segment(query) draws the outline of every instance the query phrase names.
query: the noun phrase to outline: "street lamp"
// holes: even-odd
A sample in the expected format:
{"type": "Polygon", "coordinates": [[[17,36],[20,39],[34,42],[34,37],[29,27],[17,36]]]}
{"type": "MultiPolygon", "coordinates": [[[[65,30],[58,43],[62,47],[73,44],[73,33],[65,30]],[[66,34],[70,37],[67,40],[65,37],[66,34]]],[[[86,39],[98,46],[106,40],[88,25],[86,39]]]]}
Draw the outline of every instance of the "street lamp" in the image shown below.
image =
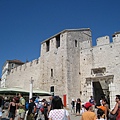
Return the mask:
{"type": "Polygon", "coordinates": [[[33,81],[31,76],[30,85],[30,90],[29,95],[29,99],[32,98],[33,88],[33,83],[34,79],[33,81]]]}

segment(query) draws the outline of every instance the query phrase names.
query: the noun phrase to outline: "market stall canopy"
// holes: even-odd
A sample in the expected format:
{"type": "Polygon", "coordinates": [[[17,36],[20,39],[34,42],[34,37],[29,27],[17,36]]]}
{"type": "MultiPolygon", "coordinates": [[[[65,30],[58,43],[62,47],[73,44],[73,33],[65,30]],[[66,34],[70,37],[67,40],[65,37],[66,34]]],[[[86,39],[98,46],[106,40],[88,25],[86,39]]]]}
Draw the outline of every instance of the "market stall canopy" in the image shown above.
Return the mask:
{"type": "MultiPolygon", "coordinates": [[[[0,88],[0,94],[17,94],[18,93],[29,94],[30,91],[24,89],[19,87],[13,87],[11,88],[0,88]]],[[[33,88],[33,94],[45,96],[46,95],[52,95],[52,93],[45,91],[43,91],[39,89],[34,90],[33,88]]]]}
{"type": "Polygon", "coordinates": [[[45,91],[37,89],[33,89],[33,94],[40,95],[52,95],[52,93],[45,91]]]}

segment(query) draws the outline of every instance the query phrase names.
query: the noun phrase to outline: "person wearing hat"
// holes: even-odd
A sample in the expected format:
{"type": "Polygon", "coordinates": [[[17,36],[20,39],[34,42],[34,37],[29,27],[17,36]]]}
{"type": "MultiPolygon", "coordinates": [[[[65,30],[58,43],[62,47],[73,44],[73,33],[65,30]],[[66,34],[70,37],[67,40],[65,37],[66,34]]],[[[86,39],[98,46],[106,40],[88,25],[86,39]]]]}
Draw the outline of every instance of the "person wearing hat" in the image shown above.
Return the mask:
{"type": "Polygon", "coordinates": [[[35,115],[36,111],[36,104],[34,102],[34,98],[31,98],[30,101],[28,109],[27,120],[34,120],[35,115]]]}
{"type": "Polygon", "coordinates": [[[93,108],[91,103],[89,102],[87,102],[87,104],[86,102],[84,106],[86,110],[82,115],[81,120],[96,120],[97,118],[96,114],[93,112],[93,108]]]}

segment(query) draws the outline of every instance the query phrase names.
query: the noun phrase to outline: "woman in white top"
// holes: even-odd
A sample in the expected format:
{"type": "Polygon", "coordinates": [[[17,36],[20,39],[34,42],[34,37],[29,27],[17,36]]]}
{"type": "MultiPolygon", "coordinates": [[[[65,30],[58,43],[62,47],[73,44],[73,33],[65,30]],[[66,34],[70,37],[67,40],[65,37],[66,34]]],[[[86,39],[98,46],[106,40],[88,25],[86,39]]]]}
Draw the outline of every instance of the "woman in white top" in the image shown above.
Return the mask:
{"type": "Polygon", "coordinates": [[[63,109],[63,104],[61,98],[58,96],[54,96],[52,100],[52,109],[49,114],[48,118],[50,119],[48,120],[67,120],[65,119],[70,120],[70,118],[69,114],[67,110],[63,109]]]}

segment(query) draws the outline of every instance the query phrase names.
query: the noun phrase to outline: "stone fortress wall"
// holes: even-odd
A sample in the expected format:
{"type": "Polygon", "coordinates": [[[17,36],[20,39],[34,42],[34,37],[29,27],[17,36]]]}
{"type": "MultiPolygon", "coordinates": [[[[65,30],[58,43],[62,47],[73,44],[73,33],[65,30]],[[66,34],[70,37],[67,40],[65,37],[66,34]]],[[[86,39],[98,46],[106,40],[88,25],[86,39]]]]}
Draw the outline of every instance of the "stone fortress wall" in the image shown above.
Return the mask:
{"type": "MultiPolygon", "coordinates": [[[[120,81],[119,73],[120,69],[120,34],[118,33],[117,33],[113,35],[113,42],[110,43],[110,41],[109,36],[107,36],[101,37],[97,39],[97,45],[93,47],[90,47],[86,49],[82,48],[80,54],[80,63],[81,71],[81,90],[83,94],[82,93],[82,97],[85,101],[86,95],[88,99],[91,94],[92,96],[93,89],[93,85],[90,89],[88,84],[86,84],[87,79],[88,77],[90,81],[93,82],[96,80],[100,80],[102,82],[103,79],[105,83],[106,81],[106,87],[105,84],[101,87],[105,87],[103,89],[108,89],[110,93],[110,97],[111,107],[115,106],[114,105],[115,100],[115,96],[116,94],[120,94],[120,87],[119,89],[120,81]],[[102,74],[94,74],[93,70],[98,70],[96,69],[101,70],[103,69],[104,72],[98,72],[102,74]]],[[[98,94],[100,95],[99,92],[98,94]]]]}
{"type": "Polygon", "coordinates": [[[30,88],[30,83],[31,77],[33,78],[35,82],[34,82],[33,86],[39,87],[35,85],[37,85],[38,78],[38,74],[40,70],[39,66],[40,64],[40,60],[39,58],[30,62],[28,62],[11,70],[11,71],[7,77],[6,83],[6,87],[14,87],[12,86],[18,87],[25,88],[23,89],[29,90],[30,88]]]}
{"type": "Polygon", "coordinates": [[[38,88],[43,90],[50,91],[51,86],[54,86],[54,94],[63,97],[63,95],[67,95],[67,104],[71,105],[70,104],[72,98],[76,99],[76,98],[80,97],[82,101],[83,102],[88,101],[90,95],[93,95],[93,87],[91,83],[88,82],[91,82],[100,81],[104,90],[107,86],[108,91],[109,89],[111,99],[110,99],[113,106],[114,102],[115,94],[119,94],[120,88],[119,90],[120,80],[119,74],[120,64],[120,34],[116,32],[113,36],[113,41],[111,44],[110,41],[109,36],[107,36],[101,37],[96,40],[97,44],[96,46],[92,46],[92,41],[91,30],[89,29],[74,29],[72,30],[65,30],[57,34],[46,40],[41,43],[41,56],[37,59],[30,62],[26,63],[23,65],[13,69],[9,75],[7,76],[6,85],[10,87],[17,86],[23,87],[25,89],[29,90],[29,86],[31,77],[34,79],[33,88],[38,88]],[[57,39],[60,38],[60,47],[56,46],[56,39],[57,39]],[[106,82],[108,86],[105,85],[106,82]],[[95,72],[97,69],[97,73],[95,72]],[[47,47],[47,52],[46,50],[47,47]],[[98,71],[103,71],[101,72],[98,71]]]}

